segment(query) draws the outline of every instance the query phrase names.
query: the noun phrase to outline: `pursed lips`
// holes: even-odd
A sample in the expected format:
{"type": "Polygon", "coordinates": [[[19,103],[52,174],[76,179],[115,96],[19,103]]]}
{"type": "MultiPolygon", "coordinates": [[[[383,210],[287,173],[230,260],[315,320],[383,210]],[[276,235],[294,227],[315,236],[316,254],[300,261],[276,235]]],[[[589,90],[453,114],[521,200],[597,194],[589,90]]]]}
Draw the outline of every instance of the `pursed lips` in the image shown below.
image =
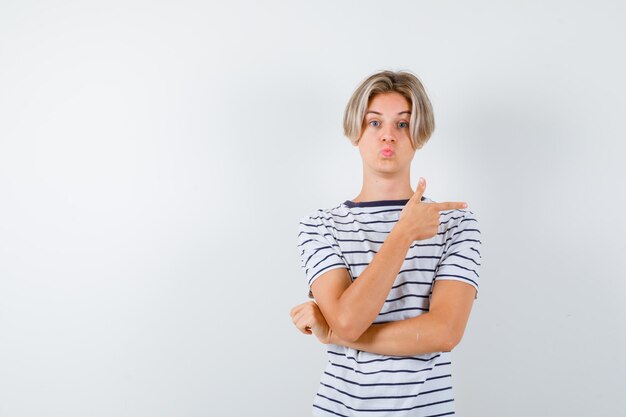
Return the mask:
{"type": "Polygon", "coordinates": [[[391,156],[395,153],[393,149],[390,147],[385,147],[379,152],[382,154],[387,157],[391,156]]]}

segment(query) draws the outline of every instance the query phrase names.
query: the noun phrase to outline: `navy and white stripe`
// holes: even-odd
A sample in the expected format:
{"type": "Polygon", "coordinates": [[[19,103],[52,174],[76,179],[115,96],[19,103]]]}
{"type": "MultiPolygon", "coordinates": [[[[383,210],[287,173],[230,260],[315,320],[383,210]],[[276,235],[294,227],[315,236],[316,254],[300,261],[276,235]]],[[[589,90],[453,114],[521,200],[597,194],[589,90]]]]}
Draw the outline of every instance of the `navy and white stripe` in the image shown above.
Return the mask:
{"type": "MultiPolygon", "coordinates": [[[[451,352],[441,352],[409,357],[396,357],[380,355],[335,345],[328,345],[328,363],[322,375],[319,388],[314,400],[313,411],[314,416],[442,416],[454,414],[451,352]]],[[[480,231],[474,213],[468,210],[441,211],[438,234],[430,239],[413,242],[375,323],[381,323],[411,318],[428,311],[434,282],[438,280],[456,280],[473,286],[478,292],[480,267],[480,231]]],[[[357,203],[347,201],[331,209],[320,209],[302,218],[299,225],[298,244],[302,265],[309,287],[326,272],[338,268],[346,268],[352,280],[356,280],[367,267],[397,221],[401,211],[408,200],[383,200],[357,203]]],[[[422,197],[423,202],[434,202],[428,198],[422,197]]]]}

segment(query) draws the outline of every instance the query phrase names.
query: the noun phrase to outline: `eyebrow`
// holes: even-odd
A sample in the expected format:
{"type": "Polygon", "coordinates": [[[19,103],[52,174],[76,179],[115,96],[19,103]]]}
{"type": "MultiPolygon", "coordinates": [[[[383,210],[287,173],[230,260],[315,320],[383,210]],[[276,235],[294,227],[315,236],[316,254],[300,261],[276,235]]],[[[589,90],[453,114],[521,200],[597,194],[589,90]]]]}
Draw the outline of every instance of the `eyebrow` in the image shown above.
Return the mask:
{"type": "MultiPolygon", "coordinates": [[[[370,110],[366,112],[366,114],[371,113],[377,114],[378,115],[382,115],[382,113],[376,111],[370,110]]],[[[410,111],[402,111],[398,113],[398,115],[405,114],[410,114],[410,111]]]]}

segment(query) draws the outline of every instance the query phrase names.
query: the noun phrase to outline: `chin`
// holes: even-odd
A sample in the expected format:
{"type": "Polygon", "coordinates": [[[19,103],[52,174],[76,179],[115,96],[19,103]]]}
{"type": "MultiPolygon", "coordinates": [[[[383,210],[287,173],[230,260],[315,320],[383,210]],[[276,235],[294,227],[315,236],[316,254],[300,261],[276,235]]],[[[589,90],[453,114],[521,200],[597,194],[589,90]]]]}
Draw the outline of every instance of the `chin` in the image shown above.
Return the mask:
{"type": "Polygon", "coordinates": [[[375,169],[375,171],[384,174],[394,174],[402,172],[402,168],[401,170],[400,167],[396,166],[380,166],[375,169]]]}

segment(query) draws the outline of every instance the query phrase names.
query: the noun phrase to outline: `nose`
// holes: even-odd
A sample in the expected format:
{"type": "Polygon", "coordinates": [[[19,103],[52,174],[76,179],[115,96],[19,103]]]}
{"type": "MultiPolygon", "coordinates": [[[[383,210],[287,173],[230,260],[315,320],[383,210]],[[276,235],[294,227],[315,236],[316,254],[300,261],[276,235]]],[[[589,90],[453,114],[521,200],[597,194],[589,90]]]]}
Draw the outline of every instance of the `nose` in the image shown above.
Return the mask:
{"type": "Polygon", "coordinates": [[[386,143],[395,143],[396,141],[396,139],[395,134],[394,136],[392,132],[386,131],[388,132],[383,132],[381,136],[381,140],[386,143]]]}
{"type": "Polygon", "coordinates": [[[396,142],[396,138],[394,129],[393,125],[389,123],[384,126],[383,127],[380,132],[380,138],[383,142],[388,143],[394,143],[396,142]]]}

